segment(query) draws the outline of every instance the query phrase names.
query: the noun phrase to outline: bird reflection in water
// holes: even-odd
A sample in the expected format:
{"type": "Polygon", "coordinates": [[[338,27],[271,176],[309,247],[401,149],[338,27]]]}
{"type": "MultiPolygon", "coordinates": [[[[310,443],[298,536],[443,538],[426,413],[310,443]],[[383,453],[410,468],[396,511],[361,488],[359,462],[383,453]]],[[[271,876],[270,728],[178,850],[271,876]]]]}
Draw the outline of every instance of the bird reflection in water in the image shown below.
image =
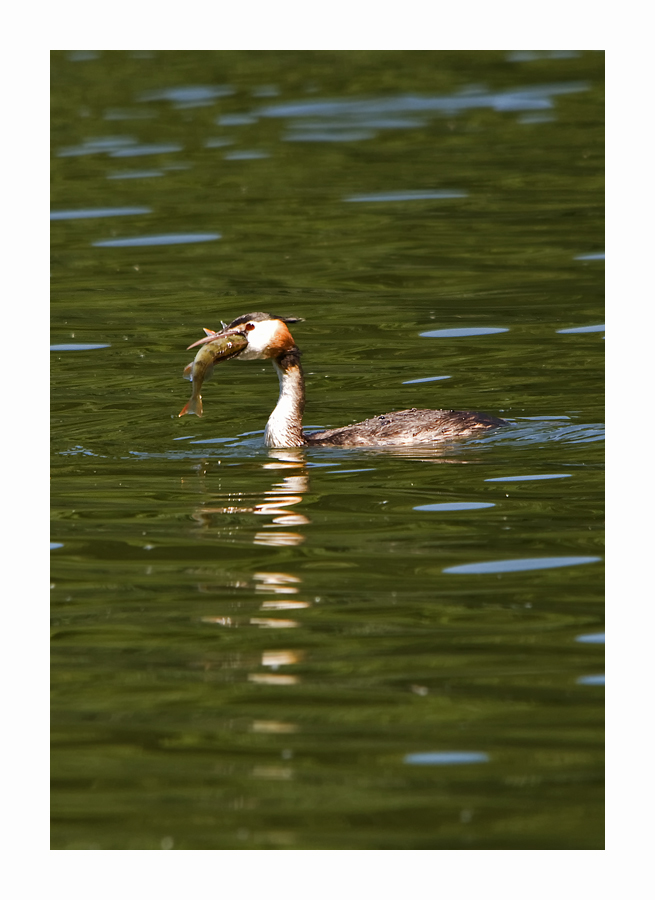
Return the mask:
{"type": "Polygon", "coordinates": [[[262,464],[265,470],[293,470],[293,474],[283,475],[282,480],[272,484],[270,489],[264,492],[264,498],[253,506],[235,505],[210,506],[204,505],[192,513],[192,517],[204,527],[211,526],[214,516],[227,514],[250,513],[261,516],[272,516],[272,521],[262,526],[262,530],[257,532],[252,540],[254,544],[268,546],[297,546],[305,540],[304,535],[294,531],[281,531],[280,527],[300,526],[309,524],[310,520],[304,515],[297,512],[291,512],[289,508],[301,503],[303,494],[309,490],[309,480],[306,468],[306,462],[302,450],[291,449],[280,451],[269,451],[269,455],[274,461],[262,464]]]}
{"type": "MultiPolygon", "coordinates": [[[[238,502],[217,506],[206,504],[194,511],[193,517],[204,529],[216,524],[216,516],[250,513],[258,516],[271,517],[271,521],[261,525],[252,540],[255,545],[271,547],[300,545],[305,539],[302,533],[290,529],[309,524],[310,519],[293,508],[302,502],[303,496],[310,488],[303,450],[295,449],[269,451],[270,461],[263,464],[263,469],[273,471],[282,480],[275,480],[259,502],[252,505],[242,505],[244,494],[227,496],[228,501],[238,502]]],[[[311,603],[296,596],[302,589],[301,578],[286,572],[274,571],[256,571],[247,579],[229,582],[229,587],[265,595],[255,616],[202,616],[203,623],[227,628],[249,626],[264,629],[296,629],[302,623],[290,615],[309,607],[311,603]]],[[[260,657],[244,654],[241,667],[252,670],[246,675],[249,683],[282,687],[300,683],[300,676],[279,669],[300,663],[305,653],[301,650],[275,650],[263,650],[260,657]]],[[[205,583],[197,585],[201,591],[211,593],[224,590],[225,583],[221,587],[205,583]]],[[[275,728],[292,728],[288,724],[275,722],[275,728]]]]}
{"type": "MultiPolygon", "coordinates": [[[[281,482],[276,482],[266,494],[267,500],[254,507],[254,513],[258,515],[273,515],[272,523],[262,526],[266,529],[274,529],[280,526],[296,526],[309,524],[309,519],[303,514],[290,512],[289,508],[302,502],[302,494],[309,490],[309,478],[306,472],[306,461],[301,450],[291,449],[283,451],[269,451],[269,455],[277,460],[263,465],[266,470],[302,470],[295,473],[284,476],[281,482]]],[[[296,546],[304,541],[304,536],[296,532],[273,530],[269,531],[261,531],[255,536],[254,543],[267,546],[296,546]]]]}

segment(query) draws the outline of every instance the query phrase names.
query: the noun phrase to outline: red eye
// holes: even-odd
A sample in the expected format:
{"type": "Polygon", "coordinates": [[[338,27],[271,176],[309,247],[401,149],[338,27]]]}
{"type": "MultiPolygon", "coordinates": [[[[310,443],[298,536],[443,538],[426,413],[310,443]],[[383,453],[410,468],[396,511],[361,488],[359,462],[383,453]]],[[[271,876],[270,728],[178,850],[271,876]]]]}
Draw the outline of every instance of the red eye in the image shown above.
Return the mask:
{"type": "Polygon", "coordinates": [[[248,323],[247,325],[246,323],[245,330],[248,331],[252,331],[255,327],[256,326],[252,323],[248,323]]]}

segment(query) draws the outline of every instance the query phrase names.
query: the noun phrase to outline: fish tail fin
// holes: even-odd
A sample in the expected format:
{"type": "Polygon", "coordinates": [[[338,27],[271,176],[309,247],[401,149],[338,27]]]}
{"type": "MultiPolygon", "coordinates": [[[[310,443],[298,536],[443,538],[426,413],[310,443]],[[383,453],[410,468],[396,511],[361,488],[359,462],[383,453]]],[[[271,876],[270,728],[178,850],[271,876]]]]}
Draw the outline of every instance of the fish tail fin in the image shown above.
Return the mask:
{"type": "Polygon", "coordinates": [[[180,417],[186,414],[195,414],[202,417],[203,411],[203,406],[201,397],[199,396],[193,396],[183,408],[177,417],[180,417]]]}

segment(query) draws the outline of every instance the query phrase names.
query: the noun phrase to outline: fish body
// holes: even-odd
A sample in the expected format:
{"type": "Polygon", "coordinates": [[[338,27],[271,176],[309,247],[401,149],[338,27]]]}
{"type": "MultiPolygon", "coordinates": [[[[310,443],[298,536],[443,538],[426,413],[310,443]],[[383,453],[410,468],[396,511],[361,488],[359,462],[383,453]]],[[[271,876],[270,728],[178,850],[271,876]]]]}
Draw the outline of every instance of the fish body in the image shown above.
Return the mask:
{"type": "MultiPolygon", "coordinates": [[[[189,401],[179,413],[179,417],[192,413],[202,417],[203,409],[202,398],[200,393],[203,382],[211,376],[215,364],[238,354],[247,346],[248,342],[244,335],[233,332],[229,334],[216,333],[216,338],[202,345],[198,351],[192,363],[184,369],[184,376],[190,378],[193,384],[192,395],[189,401]]],[[[209,336],[214,335],[208,329],[204,329],[209,336]]]]}

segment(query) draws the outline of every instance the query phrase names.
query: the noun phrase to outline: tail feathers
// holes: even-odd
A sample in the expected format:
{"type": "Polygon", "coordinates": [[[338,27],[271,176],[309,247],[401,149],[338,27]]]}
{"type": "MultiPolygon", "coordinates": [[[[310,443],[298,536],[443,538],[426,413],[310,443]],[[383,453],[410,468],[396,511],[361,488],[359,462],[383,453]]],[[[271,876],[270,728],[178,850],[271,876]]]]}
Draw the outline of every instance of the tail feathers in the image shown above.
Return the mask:
{"type": "Polygon", "coordinates": [[[186,414],[195,414],[202,417],[203,409],[202,399],[200,395],[196,396],[192,396],[188,403],[183,408],[177,417],[180,417],[186,414]]]}

